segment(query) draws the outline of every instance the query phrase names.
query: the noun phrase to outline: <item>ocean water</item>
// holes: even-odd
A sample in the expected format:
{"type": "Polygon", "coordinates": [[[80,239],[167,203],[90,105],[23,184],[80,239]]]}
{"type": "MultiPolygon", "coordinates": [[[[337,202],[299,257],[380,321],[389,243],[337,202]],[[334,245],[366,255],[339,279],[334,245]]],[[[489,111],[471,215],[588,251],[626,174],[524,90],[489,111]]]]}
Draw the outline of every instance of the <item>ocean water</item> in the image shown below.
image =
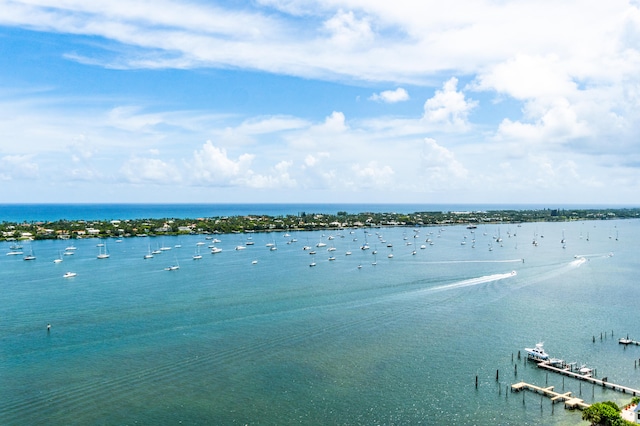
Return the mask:
{"type": "Polygon", "coordinates": [[[596,368],[597,377],[640,389],[640,346],[620,346],[616,339],[627,335],[640,341],[638,295],[640,221],[615,220],[481,226],[472,233],[463,226],[303,232],[220,235],[222,253],[210,254],[205,236],[155,237],[105,240],[110,259],[97,259],[97,240],[75,240],[76,254],[53,263],[69,242],[40,240],[24,246],[38,257],[35,261],[23,261],[21,256],[5,256],[10,243],[0,243],[0,424],[12,425],[37,424],[192,424],[497,425],[580,425],[580,411],[568,411],[533,393],[509,393],[508,386],[521,380],[570,392],[589,402],[608,400],[626,404],[631,396],[544,372],[517,355],[541,340],[550,355],[596,368]],[[144,253],[162,246],[172,248],[144,261],[144,253]],[[77,272],[76,278],[62,278],[66,271],[77,272]],[[203,259],[192,260],[199,246],[203,259]],[[254,244],[237,251],[251,237],[254,244]],[[164,270],[177,263],[180,270],[164,270]],[[369,250],[359,248],[367,241],[369,250]]]}

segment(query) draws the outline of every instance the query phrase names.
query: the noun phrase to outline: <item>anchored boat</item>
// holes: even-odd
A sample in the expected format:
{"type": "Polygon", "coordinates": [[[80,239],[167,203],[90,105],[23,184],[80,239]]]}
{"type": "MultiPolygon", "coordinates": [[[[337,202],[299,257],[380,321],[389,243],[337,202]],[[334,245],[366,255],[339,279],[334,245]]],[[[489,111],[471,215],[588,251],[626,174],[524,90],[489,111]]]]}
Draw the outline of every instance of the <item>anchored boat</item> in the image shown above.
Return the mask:
{"type": "Polygon", "coordinates": [[[543,344],[542,342],[536,344],[534,348],[524,348],[527,353],[528,358],[533,360],[536,361],[545,361],[549,359],[549,355],[544,351],[543,344]]]}

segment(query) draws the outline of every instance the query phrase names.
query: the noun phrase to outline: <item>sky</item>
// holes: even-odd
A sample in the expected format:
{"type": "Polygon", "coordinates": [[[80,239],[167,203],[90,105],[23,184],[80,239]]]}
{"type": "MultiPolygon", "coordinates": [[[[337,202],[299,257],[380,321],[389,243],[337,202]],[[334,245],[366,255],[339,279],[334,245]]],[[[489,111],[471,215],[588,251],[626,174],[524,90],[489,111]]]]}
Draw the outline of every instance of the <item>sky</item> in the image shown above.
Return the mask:
{"type": "Polygon", "coordinates": [[[162,0],[0,0],[0,200],[5,203],[149,203],[394,203],[599,204],[640,205],[640,0],[599,0],[460,0],[449,2],[426,0],[258,0],[184,1],[162,0]]]}

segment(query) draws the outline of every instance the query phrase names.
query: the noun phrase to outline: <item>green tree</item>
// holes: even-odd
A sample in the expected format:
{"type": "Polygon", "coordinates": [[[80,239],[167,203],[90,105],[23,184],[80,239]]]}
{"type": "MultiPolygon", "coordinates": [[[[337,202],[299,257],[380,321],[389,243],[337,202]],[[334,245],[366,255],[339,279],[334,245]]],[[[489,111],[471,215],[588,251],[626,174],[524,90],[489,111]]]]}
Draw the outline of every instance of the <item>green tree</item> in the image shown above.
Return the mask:
{"type": "Polygon", "coordinates": [[[620,409],[617,404],[611,401],[604,401],[606,402],[594,403],[583,411],[582,415],[582,419],[590,422],[594,426],[619,426],[629,424],[629,423],[622,419],[620,415],[620,409]]]}

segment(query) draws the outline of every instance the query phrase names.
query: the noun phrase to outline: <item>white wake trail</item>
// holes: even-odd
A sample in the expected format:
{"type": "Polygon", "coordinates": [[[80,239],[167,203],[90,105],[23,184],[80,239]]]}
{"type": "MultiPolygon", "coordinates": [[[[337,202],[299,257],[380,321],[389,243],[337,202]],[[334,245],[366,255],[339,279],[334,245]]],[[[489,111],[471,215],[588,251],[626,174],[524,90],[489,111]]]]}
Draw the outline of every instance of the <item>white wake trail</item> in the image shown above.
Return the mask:
{"type": "Polygon", "coordinates": [[[466,287],[477,285],[509,278],[516,276],[517,272],[515,270],[508,273],[496,274],[485,276],[469,279],[454,283],[430,288],[429,291],[440,291],[466,287]]]}
{"type": "Polygon", "coordinates": [[[437,261],[423,262],[429,264],[446,264],[469,263],[522,263],[524,259],[520,258],[518,259],[494,260],[451,260],[437,261]]]}

